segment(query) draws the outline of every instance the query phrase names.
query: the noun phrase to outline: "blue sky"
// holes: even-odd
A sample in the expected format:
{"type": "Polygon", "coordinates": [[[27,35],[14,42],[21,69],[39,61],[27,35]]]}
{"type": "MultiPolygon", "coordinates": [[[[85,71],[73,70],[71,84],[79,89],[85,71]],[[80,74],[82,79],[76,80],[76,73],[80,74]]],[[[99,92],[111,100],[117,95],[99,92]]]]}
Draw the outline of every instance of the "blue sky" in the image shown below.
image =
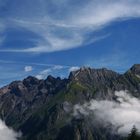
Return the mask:
{"type": "Polygon", "coordinates": [[[82,66],[88,66],[97,68],[106,67],[114,70],[118,72],[124,72],[135,63],[140,63],[140,59],[139,55],[140,49],[140,0],[126,0],[128,1],[120,0],[117,1],[113,0],[61,0],[13,0],[0,0],[0,87],[14,80],[22,79],[29,75],[33,75],[39,78],[46,78],[50,74],[57,76],[66,77],[70,71],[78,68],[82,66]]]}

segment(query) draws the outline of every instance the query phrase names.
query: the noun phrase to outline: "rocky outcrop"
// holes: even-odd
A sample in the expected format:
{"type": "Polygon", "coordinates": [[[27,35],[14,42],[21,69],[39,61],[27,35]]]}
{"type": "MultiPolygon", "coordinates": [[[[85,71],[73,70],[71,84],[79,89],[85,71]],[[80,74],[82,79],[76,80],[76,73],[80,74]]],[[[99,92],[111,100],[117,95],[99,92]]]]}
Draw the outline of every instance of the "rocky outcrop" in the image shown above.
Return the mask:
{"type": "Polygon", "coordinates": [[[23,135],[21,140],[61,140],[102,140],[104,137],[104,140],[115,140],[115,138],[122,139],[117,136],[111,136],[110,131],[100,127],[96,129],[90,126],[90,122],[88,124],[84,118],[75,118],[71,115],[72,113],[72,108],[74,104],[83,103],[86,101],[89,101],[94,98],[101,99],[107,99],[112,100],[115,98],[114,91],[127,90],[131,92],[134,96],[139,97],[140,89],[140,65],[135,65],[129,70],[125,74],[120,74],[105,68],[100,69],[96,69],[88,68],[84,67],[76,71],[70,73],[69,78],[67,79],[56,78],[49,76],[44,80],[38,80],[37,78],[30,76],[22,81],[15,81],[8,85],[0,89],[0,117],[5,120],[6,124],[18,131],[18,130],[22,131],[23,135]],[[105,134],[102,134],[104,130],[105,134]]]}

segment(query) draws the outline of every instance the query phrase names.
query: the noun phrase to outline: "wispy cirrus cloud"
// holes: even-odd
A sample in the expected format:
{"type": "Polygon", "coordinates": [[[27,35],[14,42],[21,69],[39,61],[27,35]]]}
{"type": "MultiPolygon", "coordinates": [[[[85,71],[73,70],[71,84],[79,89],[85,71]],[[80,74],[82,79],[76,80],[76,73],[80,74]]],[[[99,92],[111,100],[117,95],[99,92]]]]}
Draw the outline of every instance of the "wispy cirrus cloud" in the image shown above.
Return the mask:
{"type": "MultiPolygon", "coordinates": [[[[92,36],[89,40],[88,34],[102,28],[107,25],[114,21],[119,20],[123,20],[127,18],[132,18],[140,16],[140,2],[137,0],[132,1],[130,0],[126,1],[120,0],[116,1],[102,0],[103,1],[91,0],[85,2],[77,0],[75,1],[65,0],[61,0],[60,4],[55,1],[46,1],[44,0],[40,1],[34,0],[36,1],[24,1],[24,3],[20,3],[16,0],[14,0],[9,9],[4,13],[7,13],[6,18],[1,20],[9,21],[8,27],[9,26],[14,26],[19,28],[22,27],[40,36],[41,37],[34,42],[36,42],[33,46],[26,48],[17,49],[17,48],[8,49],[2,48],[0,51],[15,52],[34,52],[39,53],[48,52],[52,52],[71,49],[72,48],[84,46],[88,43],[92,43],[98,40],[105,39],[98,35],[92,36]],[[18,7],[15,6],[18,4],[18,7]],[[93,38],[98,38],[96,39],[93,38]]],[[[10,2],[8,1],[4,6],[8,6],[10,2]]],[[[104,36],[108,37],[105,34],[104,36]]]]}
{"type": "Polygon", "coordinates": [[[21,80],[30,75],[29,74],[33,75],[31,76],[35,76],[39,79],[45,79],[48,75],[59,76],[63,77],[63,78],[67,76],[68,70],[71,66],[66,65],[62,65],[52,64],[44,63],[30,62],[16,61],[0,60],[0,73],[2,73],[1,77],[0,78],[0,87],[5,86],[7,84],[8,84],[14,80],[21,80]]]}
{"type": "Polygon", "coordinates": [[[56,76],[55,73],[57,73],[57,76],[60,75],[58,76],[63,77],[62,74],[62,72],[63,74],[65,70],[65,72],[69,70],[68,69],[70,66],[59,65],[56,65],[52,66],[50,68],[50,66],[47,68],[39,72],[36,76],[36,78],[40,79],[44,79],[47,78],[48,75],[51,75],[56,76]]]}
{"type": "Polygon", "coordinates": [[[47,69],[46,69],[42,71],[37,75],[36,74],[36,78],[41,79],[45,79],[52,71],[53,70],[49,68],[47,69]]]}

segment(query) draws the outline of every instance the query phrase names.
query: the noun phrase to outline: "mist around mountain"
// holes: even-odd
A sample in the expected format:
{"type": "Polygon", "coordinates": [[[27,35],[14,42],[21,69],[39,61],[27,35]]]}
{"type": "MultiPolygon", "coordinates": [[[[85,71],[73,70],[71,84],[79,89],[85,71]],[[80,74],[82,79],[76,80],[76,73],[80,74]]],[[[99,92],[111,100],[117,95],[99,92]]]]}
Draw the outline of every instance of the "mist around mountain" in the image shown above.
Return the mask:
{"type": "Polygon", "coordinates": [[[98,69],[83,67],[78,70],[71,72],[68,78],[64,79],[58,77],[56,78],[50,75],[44,80],[40,80],[34,77],[30,76],[21,81],[15,81],[0,89],[0,117],[2,121],[0,123],[0,140],[5,140],[73,140],[135,140],[139,139],[140,125],[140,65],[136,64],[123,74],[120,74],[111,70],[105,69],[107,68],[98,69]],[[6,135],[10,138],[1,137],[6,135]]]}

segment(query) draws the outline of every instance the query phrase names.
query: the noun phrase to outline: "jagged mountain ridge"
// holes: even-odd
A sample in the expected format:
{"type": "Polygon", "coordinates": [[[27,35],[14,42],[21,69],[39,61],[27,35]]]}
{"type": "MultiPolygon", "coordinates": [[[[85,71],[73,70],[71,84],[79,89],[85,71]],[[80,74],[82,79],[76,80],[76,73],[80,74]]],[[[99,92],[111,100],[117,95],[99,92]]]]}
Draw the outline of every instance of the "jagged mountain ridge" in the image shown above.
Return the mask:
{"type": "Polygon", "coordinates": [[[107,131],[102,134],[103,131],[106,131],[102,128],[94,128],[89,125],[84,118],[76,119],[77,118],[72,118],[70,114],[72,109],[72,105],[79,103],[84,103],[85,101],[89,101],[94,98],[102,99],[106,99],[113,100],[115,96],[113,91],[127,90],[131,92],[135,96],[139,97],[140,89],[140,65],[136,64],[124,74],[120,74],[104,68],[102,69],[82,68],[76,71],[70,73],[68,79],[55,78],[51,76],[44,80],[38,80],[37,78],[29,76],[22,81],[15,81],[8,85],[0,89],[0,117],[5,121],[8,126],[13,127],[16,131],[21,130],[23,135],[21,140],[60,140],[102,140],[103,138],[109,140],[122,139],[117,136],[110,136],[110,133],[107,131]]]}

